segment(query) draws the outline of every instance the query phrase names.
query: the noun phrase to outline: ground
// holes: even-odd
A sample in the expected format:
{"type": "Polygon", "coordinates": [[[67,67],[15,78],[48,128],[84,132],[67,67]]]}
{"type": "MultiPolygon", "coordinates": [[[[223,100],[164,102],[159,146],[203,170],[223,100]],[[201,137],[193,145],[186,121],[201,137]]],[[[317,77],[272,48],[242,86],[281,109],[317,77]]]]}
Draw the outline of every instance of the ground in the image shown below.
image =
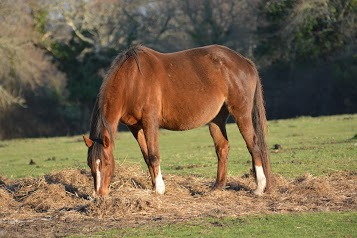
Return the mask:
{"type": "Polygon", "coordinates": [[[92,198],[93,185],[91,176],[87,170],[76,169],[64,170],[38,177],[12,180],[5,178],[0,178],[0,237],[31,237],[38,237],[39,233],[44,237],[64,236],[76,234],[89,235],[96,232],[113,228],[134,227],[144,223],[156,226],[165,223],[175,223],[190,219],[206,217],[237,217],[252,214],[271,214],[290,213],[308,211],[357,211],[357,173],[349,171],[332,172],[327,175],[316,177],[308,174],[289,180],[275,174],[273,178],[274,188],[271,193],[260,196],[253,195],[251,191],[256,187],[252,175],[246,174],[241,177],[229,177],[226,189],[222,191],[211,191],[212,179],[196,176],[190,176],[168,175],[164,176],[167,189],[166,195],[158,195],[151,191],[148,174],[138,166],[125,167],[119,166],[112,181],[110,197],[102,198],[92,198]]]}

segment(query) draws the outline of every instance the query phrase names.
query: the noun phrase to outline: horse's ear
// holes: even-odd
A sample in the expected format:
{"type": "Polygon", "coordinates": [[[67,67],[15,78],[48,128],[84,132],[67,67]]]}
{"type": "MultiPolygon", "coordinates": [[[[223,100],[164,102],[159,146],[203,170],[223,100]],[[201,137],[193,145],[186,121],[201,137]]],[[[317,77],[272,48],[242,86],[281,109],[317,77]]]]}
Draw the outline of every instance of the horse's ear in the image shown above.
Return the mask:
{"type": "Polygon", "coordinates": [[[110,144],[110,140],[108,136],[104,136],[103,139],[103,144],[104,148],[107,148],[109,145],[110,144]]]}
{"type": "Polygon", "coordinates": [[[89,138],[87,136],[83,135],[83,138],[85,143],[88,148],[90,148],[92,146],[94,142],[89,138]]]}

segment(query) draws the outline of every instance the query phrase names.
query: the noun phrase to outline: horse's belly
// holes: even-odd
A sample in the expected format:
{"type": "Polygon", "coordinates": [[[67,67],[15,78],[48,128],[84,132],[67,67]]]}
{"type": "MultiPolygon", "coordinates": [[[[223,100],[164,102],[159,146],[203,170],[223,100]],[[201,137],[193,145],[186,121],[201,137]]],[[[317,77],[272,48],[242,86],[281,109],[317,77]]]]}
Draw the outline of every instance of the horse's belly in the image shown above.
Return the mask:
{"type": "Polygon", "coordinates": [[[215,98],[217,99],[203,100],[192,100],[184,102],[177,103],[167,107],[168,108],[163,108],[162,117],[161,127],[166,129],[173,130],[188,130],[196,128],[204,125],[208,123],[214,119],[219,112],[224,102],[224,98],[215,98]]]}

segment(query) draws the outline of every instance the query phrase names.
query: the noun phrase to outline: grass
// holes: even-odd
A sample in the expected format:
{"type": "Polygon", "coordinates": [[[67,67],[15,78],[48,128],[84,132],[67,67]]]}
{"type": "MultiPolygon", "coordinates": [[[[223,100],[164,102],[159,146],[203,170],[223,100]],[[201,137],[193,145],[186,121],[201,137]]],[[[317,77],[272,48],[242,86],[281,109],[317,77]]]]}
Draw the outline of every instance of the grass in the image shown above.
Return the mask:
{"type": "Polygon", "coordinates": [[[59,138],[50,138],[28,139],[20,139],[4,141],[0,141],[0,160],[2,165],[0,169],[0,174],[7,177],[14,178],[31,177],[46,174],[54,170],[59,170],[71,167],[85,167],[86,151],[79,137],[63,137],[59,138]],[[32,159],[35,164],[33,165],[28,165],[32,159]]]}
{"type": "MultiPolygon", "coordinates": [[[[139,227],[112,230],[96,233],[100,237],[144,237],[148,238],[153,237],[213,237],[268,237],[338,237],[357,237],[357,212],[343,213],[331,212],[329,213],[302,213],[262,216],[250,216],[234,218],[207,218],[173,224],[144,225],[139,227]]],[[[76,238],[81,236],[72,236],[76,238]]]]}
{"type": "MultiPolygon", "coordinates": [[[[357,164],[357,114],[313,118],[309,117],[302,117],[294,119],[269,121],[268,145],[271,149],[274,144],[279,144],[284,148],[277,153],[270,149],[270,155],[273,172],[288,178],[299,176],[308,173],[317,176],[337,170],[357,170],[357,164]]],[[[15,178],[44,175],[53,170],[59,170],[76,167],[89,169],[86,164],[86,156],[87,150],[80,136],[68,137],[29,139],[21,139],[0,141],[0,175],[15,178]],[[30,160],[34,161],[36,165],[29,165],[30,160]]],[[[191,174],[214,178],[216,173],[217,161],[212,140],[206,126],[194,130],[181,132],[175,132],[164,130],[160,131],[160,149],[163,173],[184,175],[191,174]]],[[[228,124],[227,129],[231,147],[229,159],[228,176],[239,176],[248,172],[251,165],[251,159],[244,142],[235,124],[228,124]]],[[[146,171],[146,166],[143,160],[138,146],[135,140],[129,132],[118,132],[115,150],[116,163],[132,164],[130,163],[140,164],[146,171]]]]}

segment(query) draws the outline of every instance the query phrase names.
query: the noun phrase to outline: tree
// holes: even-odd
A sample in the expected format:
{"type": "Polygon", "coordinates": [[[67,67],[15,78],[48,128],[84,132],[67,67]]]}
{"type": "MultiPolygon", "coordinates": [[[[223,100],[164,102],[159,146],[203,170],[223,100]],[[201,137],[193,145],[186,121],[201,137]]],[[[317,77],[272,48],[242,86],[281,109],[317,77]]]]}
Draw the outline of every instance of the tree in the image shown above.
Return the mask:
{"type": "Polygon", "coordinates": [[[357,4],[356,0],[301,0],[297,1],[289,0],[270,0],[262,2],[259,34],[263,38],[256,52],[260,59],[261,64],[268,65],[277,61],[284,62],[303,62],[312,61],[319,62],[333,59],[336,55],[347,51],[351,53],[355,47],[357,27],[355,23],[357,4]]]}
{"type": "Polygon", "coordinates": [[[28,135],[48,135],[50,130],[58,125],[58,115],[59,105],[65,94],[65,77],[57,68],[52,59],[38,44],[41,40],[41,36],[34,13],[32,2],[23,0],[5,0],[0,2],[0,112],[0,138],[14,137],[28,135]]]}
{"type": "Polygon", "coordinates": [[[301,115],[315,115],[345,113],[354,113],[357,109],[356,92],[357,88],[356,73],[356,26],[355,22],[357,7],[355,0],[268,0],[262,2],[260,8],[260,26],[257,32],[261,40],[255,52],[258,64],[260,65],[266,91],[267,109],[269,117],[291,117],[301,115]]]}
{"type": "Polygon", "coordinates": [[[23,96],[29,91],[33,91],[40,87],[44,87],[51,88],[55,91],[59,92],[63,90],[65,80],[63,76],[52,63],[50,59],[41,48],[36,47],[39,35],[37,34],[33,20],[31,16],[31,8],[26,2],[19,0],[5,0],[0,2],[0,55],[2,56],[0,62],[0,110],[4,113],[14,105],[26,106],[26,98],[23,96]]]}

